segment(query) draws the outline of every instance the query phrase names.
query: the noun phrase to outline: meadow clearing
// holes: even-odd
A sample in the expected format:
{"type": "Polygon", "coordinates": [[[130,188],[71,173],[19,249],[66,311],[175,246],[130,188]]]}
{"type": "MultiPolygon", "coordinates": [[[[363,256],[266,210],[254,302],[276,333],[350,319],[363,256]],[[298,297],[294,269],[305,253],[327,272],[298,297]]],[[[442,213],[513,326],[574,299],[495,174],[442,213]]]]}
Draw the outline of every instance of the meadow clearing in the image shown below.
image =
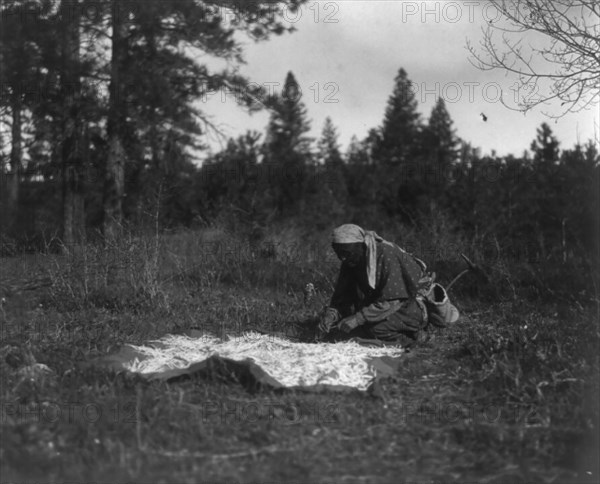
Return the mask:
{"type": "MultiPolygon", "coordinates": [[[[218,230],[126,237],[115,247],[90,244],[62,255],[54,253],[15,255],[1,259],[3,300],[0,354],[0,483],[49,482],[131,482],[139,483],[286,482],[541,483],[598,483],[598,308],[591,297],[570,298],[556,291],[552,297],[515,273],[513,267],[500,257],[487,264],[491,280],[487,287],[467,276],[450,292],[463,317],[454,326],[433,331],[431,339],[406,354],[397,376],[383,380],[377,393],[250,391],[228,374],[214,373],[168,383],[148,382],[140,377],[87,366],[93,358],[109,354],[125,343],[140,344],[153,338],[197,328],[219,335],[238,334],[251,328],[282,332],[315,316],[329,298],[339,264],[328,248],[326,236],[280,231],[258,247],[218,230]],[[317,293],[308,301],[302,288],[312,281],[317,293]]],[[[446,284],[461,267],[459,258],[438,264],[440,281],[446,284]]]]}

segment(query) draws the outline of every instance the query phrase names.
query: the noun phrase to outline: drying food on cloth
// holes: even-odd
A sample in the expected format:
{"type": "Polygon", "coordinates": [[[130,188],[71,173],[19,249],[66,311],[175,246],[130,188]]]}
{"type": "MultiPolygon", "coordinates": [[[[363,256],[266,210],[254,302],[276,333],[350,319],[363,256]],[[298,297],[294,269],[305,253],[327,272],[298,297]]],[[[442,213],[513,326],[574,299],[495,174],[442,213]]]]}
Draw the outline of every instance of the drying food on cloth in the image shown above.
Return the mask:
{"type": "Polygon", "coordinates": [[[397,358],[403,353],[402,347],[373,347],[363,346],[354,341],[346,341],[333,344],[317,344],[294,342],[279,337],[251,332],[224,341],[211,335],[205,335],[195,338],[183,335],[168,335],[145,346],[128,345],[132,351],[129,361],[123,361],[122,368],[132,372],[144,375],[155,375],[173,370],[187,368],[191,365],[216,356],[222,358],[239,362],[252,362],[283,387],[305,387],[317,385],[329,385],[350,387],[365,391],[378,375],[378,359],[385,357],[397,358]]]}

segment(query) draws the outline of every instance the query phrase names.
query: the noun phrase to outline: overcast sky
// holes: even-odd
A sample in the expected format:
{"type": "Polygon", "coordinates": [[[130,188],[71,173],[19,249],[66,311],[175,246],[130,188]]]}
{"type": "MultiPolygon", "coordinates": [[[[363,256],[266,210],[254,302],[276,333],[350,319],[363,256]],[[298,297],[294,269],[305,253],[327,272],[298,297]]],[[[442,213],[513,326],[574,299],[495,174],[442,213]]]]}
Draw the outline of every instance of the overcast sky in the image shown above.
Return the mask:
{"type": "MultiPolygon", "coordinates": [[[[338,130],[340,143],[344,150],[353,134],[362,140],[370,128],[381,125],[387,101],[393,89],[395,77],[400,67],[404,68],[413,83],[423,120],[427,120],[437,97],[444,97],[458,136],[481,148],[485,155],[494,150],[500,155],[511,153],[519,155],[528,148],[540,124],[546,120],[564,148],[571,148],[578,139],[583,143],[590,139],[598,139],[598,105],[588,111],[567,115],[556,122],[543,115],[541,107],[524,114],[507,109],[500,101],[500,88],[510,95],[517,79],[500,71],[482,72],[471,65],[466,47],[467,39],[476,44],[483,38],[481,29],[489,22],[498,20],[498,12],[489,1],[449,2],[354,1],[308,2],[296,15],[286,11],[286,17],[297,30],[261,43],[245,42],[245,56],[247,63],[239,71],[267,88],[280,91],[287,72],[292,71],[300,85],[312,127],[311,135],[318,139],[326,116],[330,116],[338,130]],[[482,121],[480,113],[486,114],[487,122],[482,121]]],[[[236,136],[250,129],[264,133],[269,117],[268,112],[247,115],[237,106],[233,97],[222,92],[211,95],[200,107],[211,114],[227,136],[236,136]]],[[[210,144],[216,152],[220,147],[215,138],[210,144]]],[[[557,106],[548,106],[547,110],[556,112],[557,106]]],[[[535,41],[525,37],[524,42],[535,41]]]]}

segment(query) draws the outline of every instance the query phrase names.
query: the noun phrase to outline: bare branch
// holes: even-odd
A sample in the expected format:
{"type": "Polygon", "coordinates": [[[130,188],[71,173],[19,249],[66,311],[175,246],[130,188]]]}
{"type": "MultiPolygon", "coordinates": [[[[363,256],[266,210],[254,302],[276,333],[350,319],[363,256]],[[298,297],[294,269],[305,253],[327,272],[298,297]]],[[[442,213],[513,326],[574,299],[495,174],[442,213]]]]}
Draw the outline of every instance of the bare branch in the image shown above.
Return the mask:
{"type": "Polygon", "coordinates": [[[512,100],[502,96],[502,103],[509,108],[524,112],[541,105],[548,105],[555,101],[560,101],[560,114],[550,117],[560,117],[567,113],[581,111],[598,102],[600,95],[600,9],[596,0],[504,0],[496,4],[505,21],[489,25],[483,31],[483,38],[478,47],[467,41],[471,64],[482,70],[502,70],[517,77],[518,85],[512,100]],[[498,33],[502,43],[496,43],[498,33]],[[524,45],[525,38],[529,44],[524,45]]]}

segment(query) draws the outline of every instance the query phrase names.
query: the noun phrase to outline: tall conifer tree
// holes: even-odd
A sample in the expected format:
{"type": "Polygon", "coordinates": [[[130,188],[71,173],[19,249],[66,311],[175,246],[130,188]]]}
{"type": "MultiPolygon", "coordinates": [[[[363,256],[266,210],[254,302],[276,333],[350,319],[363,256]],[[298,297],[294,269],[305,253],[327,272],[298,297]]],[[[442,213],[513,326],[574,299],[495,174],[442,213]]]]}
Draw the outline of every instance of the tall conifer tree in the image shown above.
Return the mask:
{"type": "Polygon", "coordinates": [[[271,172],[273,184],[271,188],[277,208],[281,211],[292,208],[304,194],[307,171],[307,166],[311,156],[310,151],[310,144],[312,140],[305,135],[310,129],[310,124],[307,118],[307,109],[301,100],[302,94],[301,89],[292,72],[288,72],[284,85],[282,93],[276,96],[272,103],[274,107],[269,123],[265,143],[265,158],[271,172]]]}

